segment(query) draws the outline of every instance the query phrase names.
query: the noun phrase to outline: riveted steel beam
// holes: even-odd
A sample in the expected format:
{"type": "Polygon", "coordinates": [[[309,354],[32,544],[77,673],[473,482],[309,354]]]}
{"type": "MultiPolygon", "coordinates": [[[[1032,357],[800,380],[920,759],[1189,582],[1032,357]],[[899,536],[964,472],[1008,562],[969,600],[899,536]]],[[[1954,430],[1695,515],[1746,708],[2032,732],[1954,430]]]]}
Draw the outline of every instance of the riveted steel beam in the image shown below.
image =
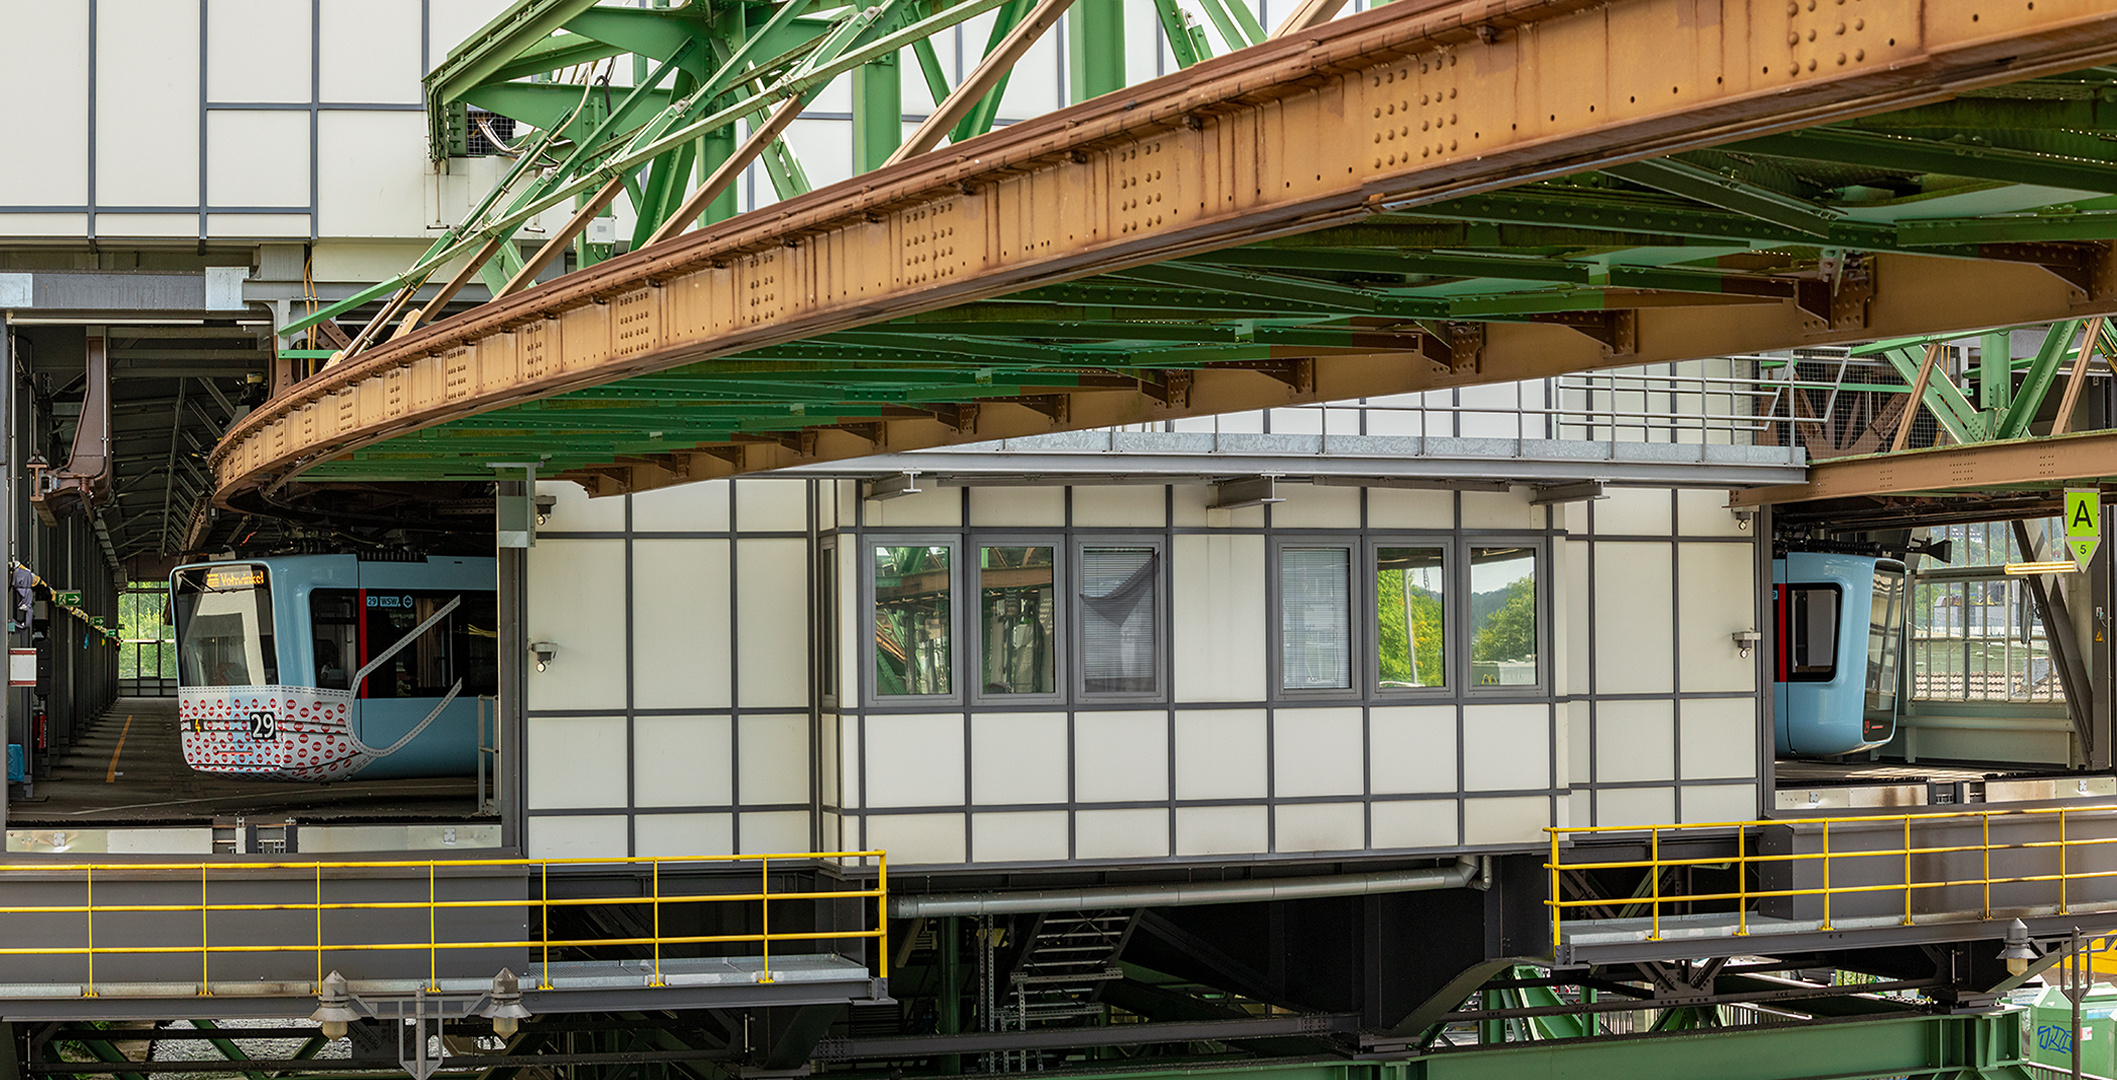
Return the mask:
{"type": "Polygon", "coordinates": [[[1863,496],[2005,490],[2054,491],[2066,484],[2117,480],[2117,431],[2103,431],[1911,451],[1903,453],[1827,460],[1812,464],[1809,483],[1754,489],[1731,494],[1731,505],[1748,506],[1863,496]]]}
{"type": "MultiPolygon", "coordinates": [[[[1835,12],[1766,0],[1716,0],[1713,19],[1680,18],[1661,0],[1616,0],[1591,7],[1537,0],[1460,3],[1408,0],[1201,63],[1185,72],[1108,96],[626,255],[387,344],[310,380],[246,418],[214,452],[222,499],[279,483],[331,458],[443,420],[652,371],[1105,272],[1413,209],[1554,173],[1581,171],[1938,100],[1952,93],[2085,66],[2117,54],[2117,12],[2093,0],[2050,0],[2016,11],[1967,0],[1871,9],[1858,30],[1830,33],[1835,12]]],[[[2075,297],[2034,269],[1974,264],[1974,287],[1936,260],[1876,258],[1877,290],[1855,326],[1818,326],[1785,301],[1722,307],[1641,307],[1629,363],[1961,324],[2032,321],[2072,305],[2107,311],[2117,297],[2075,297]]],[[[1471,363],[1381,362],[1318,355],[1313,392],[1345,396],[1592,367],[1609,361],[1608,348],[1560,326],[1494,325],[1471,363]]],[[[1168,415],[1146,396],[1094,393],[1064,409],[982,408],[981,434],[1119,423],[1168,415]]],[[[1253,371],[1200,372],[1189,409],[1255,407],[1275,381],[1253,371]]],[[[929,445],[955,436],[907,419],[890,446],[929,445]]],[[[867,452],[872,444],[847,432],[822,432],[814,453],[867,452]]],[[[1657,229],[1615,206],[1605,228],[1657,229]]],[[[1892,244],[1892,226],[1838,221],[1831,232],[1870,230],[1892,244]]],[[[743,450],[739,468],[764,467],[778,451],[743,450]]]]}

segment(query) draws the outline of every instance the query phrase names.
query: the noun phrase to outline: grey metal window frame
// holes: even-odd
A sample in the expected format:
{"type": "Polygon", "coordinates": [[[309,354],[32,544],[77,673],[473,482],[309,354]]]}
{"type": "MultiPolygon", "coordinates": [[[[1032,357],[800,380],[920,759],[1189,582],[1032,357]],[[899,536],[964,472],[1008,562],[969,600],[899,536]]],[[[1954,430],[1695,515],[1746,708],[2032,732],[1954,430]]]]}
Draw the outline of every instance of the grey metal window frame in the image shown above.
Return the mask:
{"type": "Polygon", "coordinates": [[[1455,651],[1458,660],[1449,668],[1450,675],[1459,679],[1463,698],[1510,695],[1544,696],[1550,693],[1552,680],[1551,633],[1553,622],[1550,544],[1547,536],[1522,532],[1459,533],[1455,546],[1459,567],[1450,583],[1460,593],[1450,620],[1463,646],[1455,651]],[[1522,547],[1531,551],[1534,565],[1537,622],[1536,680],[1530,684],[1480,686],[1472,676],[1472,658],[1474,622],[1472,596],[1472,549],[1491,546],[1522,547]]]}
{"type": "Polygon", "coordinates": [[[838,561],[841,549],[838,536],[834,533],[818,536],[815,548],[817,584],[815,609],[810,616],[818,624],[817,643],[819,679],[817,694],[819,707],[836,711],[845,696],[843,685],[843,603],[845,588],[843,569],[838,561]]]}
{"type": "Polygon", "coordinates": [[[962,708],[967,699],[961,676],[964,666],[962,553],[968,540],[963,532],[910,532],[902,533],[862,533],[857,559],[860,584],[860,699],[872,706],[919,709],[940,706],[962,708]],[[946,547],[949,551],[951,640],[950,655],[952,692],[945,694],[880,695],[876,684],[875,583],[873,551],[880,547],[911,547],[946,547]]]}
{"type": "Polygon", "coordinates": [[[1069,535],[1068,588],[1074,595],[1068,598],[1068,631],[1074,647],[1069,651],[1068,682],[1072,701],[1077,704],[1127,703],[1168,704],[1172,696],[1169,656],[1173,598],[1171,594],[1173,576],[1169,566],[1168,533],[1107,532],[1069,535]],[[1088,548],[1150,548],[1155,554],[1157,570],[1154,592],[1156,606],[1153,644],[1155,688],[1149,692],[1092,692],[1086,689],[1082,642],[1086,631],[1082,621],[1085,605],[1075,602],[1084,584],[1082,578],[1083,552],[1088,548]]]}
{"type": "MultiPolygon", "coordinates": [[[[1459,635],[1454,614],[1466,595],[1455,576],[1461,566],[1467,582],[1468,557],[1463,535],[1454,531],[1394,531],[1363,536],[1364,572],[1360,575],[1370,596],[1363,608],[1366,639],[1363,656],[1366,699],[1379,703],[1416,703],[1422,701],[1454,700],[1462,689],[1472,685],[1467,679],[1467,638],[1459,635]],[[1379,647],[1379,598],[1374,596],[1374,568],[1380,549],[1386,547],[1438,547],[1443,557],[1442,577],[1448,593],[1442,597],[1443,640],[1441,661],[1444,681],[1440,686],[1386,688],[1381,685],[1379,647]],[[1464,663],[1461,671],[1457,662],[1459,655],[1464,663]]],[[[1547,550],[1539,549],[1539,569],[1547,562],[1547,550]]],[[[1539,655],[1541,659],[1544,634],[1539,624],[1539,655]]]]}
{"type": "Polygon", "coordinates": [[[1072,664],[1076,631],[1073,625],[1075,604],[1069,594],[1072,580],[1071,538],[1061,530],[994,530],[971,530],[965,533],[965,551],[980,554],[981,564],[966,569],[966,575],[977,574],[980,580],[968,586],[976,601],[963,607],[978,626],[974,643],[964,652],[973,677],[965,688],[972,706],[1045,705],[1065,705],[1069,700],[1069,692],[1077,682],[1072,664]],[[984,646],[982,599],[982,550],[987,547],[1051,547],[1054,561],[1053,588],[1055,611],[1053,617],[1053,691],[1042,694],[990,694],[983,692],[984,646]]]}
{"type": "Polygon", "coordinates": [[[1336,531],[1308,535],[1270,535],[1267,550],[1266,576],[1268,700],[1292,705],[1364,701],[1369,664],[1362,660],[1375,633],[1372,604],[1366,601],[1372,590],[1364,584],[1360,566],[1367,553],[1359,533],[1336,531]],[[1347,551],[1350,576],[1346,617],[1349,651],[1347,687],[1341,688],[1290,688],[1285,685],[1284,656],[1284,626],[1283,553],[1288,549],[1341,549],[1347,551]]]}

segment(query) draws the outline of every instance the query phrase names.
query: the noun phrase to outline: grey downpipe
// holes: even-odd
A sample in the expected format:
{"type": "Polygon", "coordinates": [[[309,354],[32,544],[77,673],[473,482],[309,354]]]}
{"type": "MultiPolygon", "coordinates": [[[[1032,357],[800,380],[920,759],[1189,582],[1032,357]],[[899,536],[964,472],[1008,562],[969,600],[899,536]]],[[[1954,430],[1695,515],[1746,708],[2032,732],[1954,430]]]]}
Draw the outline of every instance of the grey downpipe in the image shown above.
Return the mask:
{"type": "Polygon", "coordinates": [[[1307,899],[1489,886],[1489,864],[1481,857],[1459,856],[1451,866],[1361,874],[1255,880],[976,893],[893,896],[889,904],[892,917],[907,918],[1051,912],[1107,908],[1154,907],[1307,899]]]}

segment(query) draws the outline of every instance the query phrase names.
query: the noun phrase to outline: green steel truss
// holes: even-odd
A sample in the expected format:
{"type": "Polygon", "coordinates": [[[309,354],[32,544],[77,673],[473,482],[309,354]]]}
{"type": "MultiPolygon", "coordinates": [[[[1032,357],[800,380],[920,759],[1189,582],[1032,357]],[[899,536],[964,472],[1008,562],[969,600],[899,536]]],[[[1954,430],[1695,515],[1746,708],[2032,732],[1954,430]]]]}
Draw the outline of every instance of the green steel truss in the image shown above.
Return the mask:
{"type": "MultiPolygon", "coordinates": [[[[1097,385],[1178,394],[1187,373],[1206,365],[1284,366],[1289,356],[1415,348],[1475,323],[1554,322],[1606,337],[1628,308],[1793,301],[1828,323],[1866,255],[1896,252],[2038,265],[2087,289],[2117,225],[2117,69],[2094,69],[1985,90],[1956,100],[1462,198],[1349,225],[1102,275],[691,366],[451,421],[310,468],[313,480],[489,478],[488,460],[543,460],[546,475],[745,439],[795,440],[805,428],[864,425],[909,409],[939,415],[986,400],[1054,401],[1065,391],[1097,385]]],[[[989,53],[1041,5],[1030,0],[890,0],[848,8],[827,0],[696,0],[671,7],[616,8],[584,0],[523,0],[452,53],[426,80],[434,154],[448,157],[493,127],[481,113],[515,120],[514,167],[472,213],[407,270],[281,329],[290,334],[325,319],[346,319],[355,352],[441,307],[476,272],[493,291],[522,287],[548,259],[580,268],[612,253],[584,228],[622,190],[640,213],[628,246],[732,215],[735,166],[760,164],[781,198],[807,190],[809,173],[773,127],[838,78],[850,81],[855,168],[874,169],[899,152],[908,117],[947,111],[951,141],[973,138],[995,124],[1006,78],[955,88],[937,58],[936,37],[990,12],[989,53]],[[536,247],[521,226],[553,207],[574,212],[574,225],[536,247]],[[899,65],[916,65],[932,102],[907,99],[899,65]]],[[[1064,19],[1074,100],[1123,88],[1124,0],[1075,0],[1064,19]]],[[[1240,0],[1204,0],[1201,26],[1172,0],[1132,0],[1151,6],[1176,65],[1262,40],[1267,31],[1240,0]]],[[[1951,434],[1964,439],[2022,432],[2035,407],[1997,397],[1973,406],[1943,380],[1928,391],[1951,434]]],[[[2034,361],[2027,396],[2038,398],[2057,365],[2034,361]]]]}

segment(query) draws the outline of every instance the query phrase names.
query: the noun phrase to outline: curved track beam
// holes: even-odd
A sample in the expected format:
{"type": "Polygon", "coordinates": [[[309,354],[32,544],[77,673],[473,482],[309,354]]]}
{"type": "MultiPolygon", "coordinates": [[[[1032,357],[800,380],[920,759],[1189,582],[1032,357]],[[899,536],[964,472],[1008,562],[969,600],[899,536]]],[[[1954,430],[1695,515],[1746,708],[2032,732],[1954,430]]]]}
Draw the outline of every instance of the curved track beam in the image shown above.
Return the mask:
{"type": "MultiPolygon", "coordinates": [[[[245,418],[212,454],[221,502],[271,489],[322,461],[443,421],[653,371],[1097,273],[1317,228],[1530,180],[1942,99],[1957,91],[2089,66],[2117,55],[2117,13],[2100,0],[2043,0],[2033,7],[1976,0],[1856,0],[1810,4],[1776,0],[1487,0],[1454,4],[1408,1],[1303,31],[644,249],[394,341],[308,381],[245,418]]],[[[1078,414],[1051,410],[1063,427],[1111,422],[1078,414]]]]}

